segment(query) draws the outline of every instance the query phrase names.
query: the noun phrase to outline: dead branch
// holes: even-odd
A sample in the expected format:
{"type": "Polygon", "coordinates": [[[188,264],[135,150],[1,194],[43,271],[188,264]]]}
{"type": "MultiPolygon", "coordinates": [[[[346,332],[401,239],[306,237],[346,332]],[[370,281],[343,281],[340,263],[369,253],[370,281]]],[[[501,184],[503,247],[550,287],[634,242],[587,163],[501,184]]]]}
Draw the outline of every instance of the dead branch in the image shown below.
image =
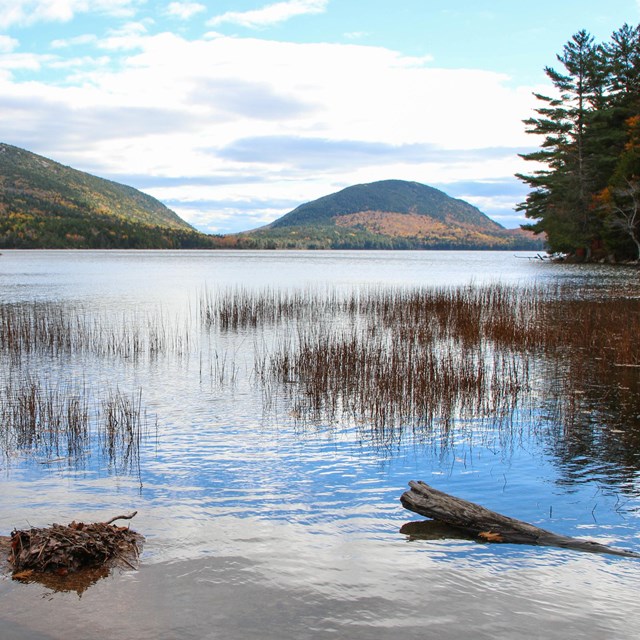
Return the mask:
{"type": "Polygon", "coordinates": [[[134,512],[128,515],[120,515],[112,518],[108,521],[107,521],[102,524],[109,525],[118,520],[125,519],[129,520],[136,516],[138,511],[134,511],[134,512]]]}
{"type": "Polygon", "coordinates": [[[499,542],[548,546],[555,546],[569,549],[629,557],[640,558],[640,553],[611,547],[595,542],[556,534],[527,523],[487,509],[475,503],[464,500],[437,490],[422,482],[411,481],[408,485],[412,488],[403,494],[400,499],[404,507],[422,515],[444,523],[486,542],[499,542]]]}

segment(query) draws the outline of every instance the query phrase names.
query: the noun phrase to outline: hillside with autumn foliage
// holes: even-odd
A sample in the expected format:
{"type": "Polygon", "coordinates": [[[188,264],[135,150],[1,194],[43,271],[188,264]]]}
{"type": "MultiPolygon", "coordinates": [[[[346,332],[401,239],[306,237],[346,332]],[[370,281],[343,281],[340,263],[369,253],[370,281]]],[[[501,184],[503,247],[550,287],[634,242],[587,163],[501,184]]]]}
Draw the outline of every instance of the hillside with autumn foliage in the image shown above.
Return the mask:
{"type": "Polygon", "coordinates": [[[17,147],[0,143],[0,248],[192,248],[213,246],[213,239],[198,232],[171,210],[154,198],[131,187],[85,173],[17,147]]]}
{"type": "Polygon", "coordinates": [[[541,249],[543,243],[532,234],[519,230],[507,230],[469,203],[451,197],[439,190],[421,183],[398,180],[385,180],[377,182],[352,186],[338,192],[301,205],[269,225],[237,237],[238,242],[260,248],[384,249],[541,249]]]}
{"type": "Polygon", "coordinates": [[[533,234],[519,230],[507,230],[467,202],[452,198],[435,188],[415,182],[389,180],[354,186],[301,205],[265,227],[251,231],[223,236],[200,233],[157,200],[133,188],[85,173],[17,147],[0,143],[0,248],[42,248],[105,249],[120,248],[149,249],[179,249],[184,248],[227,249],[542,249],[542,243],[533,234]]]}

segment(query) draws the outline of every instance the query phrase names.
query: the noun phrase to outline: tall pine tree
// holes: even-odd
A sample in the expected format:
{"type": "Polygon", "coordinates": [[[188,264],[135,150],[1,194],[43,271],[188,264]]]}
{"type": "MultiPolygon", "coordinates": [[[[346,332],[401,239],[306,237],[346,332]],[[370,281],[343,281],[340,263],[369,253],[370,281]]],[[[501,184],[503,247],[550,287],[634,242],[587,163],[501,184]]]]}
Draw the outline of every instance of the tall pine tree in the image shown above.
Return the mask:
{"type": "Polygon", "coordinates": [[[525,227],[537,232],[545,232],[551,251],[571,252],[582,249],[588,257],[592,246],[599,236],[601,221],[592,203],[592,198],[598,187],[597,173],[594,169],[593,154],[590,149],[589,126],[593,115],[604,101],[606,75],[603,52],[590,34],[583,30],[574,35],[557,58],[563,66],[562,73],[548,66],[544,71],[555,87],[556,96],[535,95],[544,105],[536,110],[538,117],[526,120],[527,132],[545,137],[540,150],[522,156],[525,160],[540,163],[544,166],[527,175],[517,175],[532,188],[525,202],[518,206],[534,223],[525,227]]]}

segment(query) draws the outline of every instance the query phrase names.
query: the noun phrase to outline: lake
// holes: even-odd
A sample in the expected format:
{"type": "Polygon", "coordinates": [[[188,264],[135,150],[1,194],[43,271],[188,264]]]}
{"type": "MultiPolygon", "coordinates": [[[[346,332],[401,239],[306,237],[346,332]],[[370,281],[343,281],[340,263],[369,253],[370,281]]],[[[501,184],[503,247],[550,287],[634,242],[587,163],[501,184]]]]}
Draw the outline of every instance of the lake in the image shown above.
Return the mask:
{"type": "MultiPolygon", "coordinates": [[[[0,258],[0,302],[7,311],[52,317],[61,341],[38,347],[27,338],[17,356],[7,347],[1,352],[5,407],[24,381],[48,398],[78,397],[89,415],[87,431],[74,446],[43,428],[36,443],[0,430],[0,533],[57,522],[100,521],[137,509],[131,526],[146,537],[139,571],[117,571],[78,594],[0,577],[0,618],[2,639],[73,639],[111,637],[144,639],[343,638],[637,638],[640,631],[640,565],[638,560],[525,545],[485,544],[463,539],[424,539],[399,532],[405,524],[422,518],[403,509],[398,500],[410,480],[422,480],[437,488],[558,533],[590,539],[627,549],[640,550],[640,418],[636,394],[640,369],[629,366],[604,394],[579,391],[580,410],[554,412],[548,401],[558,384],[553,352],[531,374],[531,392],[518,398],[501,417],[466,415],[445,428],[439,419],[427,430],[413,420],[382,437],[364,415],[306,411],[299,381],[260,376],[260,363],[297,340],[299,323],[281,327],[276,320],[224,328],[202,322],[205,301],[234,292],[247,298],[283,291],[311,302],[309,313],[326,298],[415,289],[495,286],[571,290],[600,301],[612,291],[636,301],[640,296],[639,271],[632,267],[556,264],[536,258],[536,253],[465,252],[4,251],[0,258]],[[115,399],[127,404],[137,423],[131,440],[102,426],[107,405],[115,399]]],[[[341,331],[344,320],[328,310],[321,325],[341,331]]]]}

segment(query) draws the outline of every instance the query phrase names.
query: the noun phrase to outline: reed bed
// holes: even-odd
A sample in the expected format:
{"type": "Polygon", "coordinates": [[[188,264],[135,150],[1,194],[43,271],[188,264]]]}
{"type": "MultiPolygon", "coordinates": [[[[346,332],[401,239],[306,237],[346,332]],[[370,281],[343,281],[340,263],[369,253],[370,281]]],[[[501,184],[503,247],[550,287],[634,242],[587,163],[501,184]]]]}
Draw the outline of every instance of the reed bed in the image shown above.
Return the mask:
{"type": "Polygon", "coordinates": [[[148,431],[149,423],[147,415],[142,403],[142,389],[137,394],[127,395],[117,389],[109,391],[106,397],[102,401],[98,431],[98,435],[102,445],[102,451],[114,469],[120,472],[129,470],[140,464],[140,449],[143,437],[148,431]]]}
{"type": "Polygon", "coordinates": [[[2,452],[7,456],[20,452],[37,456],[42,463],[57,461],[77,462],[90,454],[95,440],[102,444],[102,450],[112,465],[121,469],[130,466],[138,460],[141,441],[148,428],[149,422],[142,403],[142,392],[130,395],[117,390],[108,390],[101,400],[84,385],[54,385],[30,376],[15,378],[0,387],[0,440],[2,452]]]}
{"type": "MultiPolygon", "coordinates": [[[[217,389],[243,384],[237,353],[245,357],[252,336],[254,361],[251,377],[263,388],[264,411],[269,411],[276,396],[284,396],[300,420],[356,424],[384,442],[407,430],[425,433],[439,426],[448,431],[461,422],[492,421],[500,425],[530,415],[561,423],[567,429],[594,416],[608,424],[624,422],[640,427],[640,299],[618,290],[585,291],[566,287],[512,286],[494,284],[485,286],[396,288],[370,286],[348,291],[312,289],[249,289],[205,290],[200,296],[197,316],[204,329],[195,343],[190,322],[145,313],[108,317],[71,305],[48,303],[0,305],[0,354],[19,372],[36,357],[41,362],[67,363],[70,357],[87,355],[86,361],[126,367],[145,358],[151,362],[166,354],[170,367],[184,354],[199,353],[200,384],[208,376],[217,389]]],[[[140,398],[109,391],[98,399],[99,410],[89,408],[93,394],[84,389],[57,388],[20,376],[0,387],[0,434],[5,450],[39,448],[51,453],[78,456],[96,432],[106,456],[125,465],[136,458],[146,421],[140,398]]]]}
{"type": "Polygon", "coordinates": [[[276,288],[267,288],[256,290],[243,287],[219,290],[206,289],[201,293],[198,306],[200,319],[203,325],[210,328],[214,327],[222,331],[237,331],[277,325],[294,321],[313,321],[323,317],[337,309],[342,309],[347,302],[334,290],[319,291],[310,289],[292,290],[276,288]]]}
{"type": "Polygon", "coordinates": [[[58,457],[63,455],[72,458],[78,458],[86,447],[89,433],[89,411],[86,390],[67,387],[51,387],[30,376],[20,380],[13,380],[0,389],[0,417],[4,450],[39,451],[49,457],[58,457]]]}
{"type": "Polygon", "coordinates": [[[55,357],[87,353],[99,357],[116,357],[137,360],[143,357],[153,358],[162,354],[181,355],[189,352],[191,340],[191,332],[188,322],[175,319],[167,319],[162,313],[150,314],[123,314],[117,317],[91,313],[81,307],[49,302],[35,302],[15,304],[0,304],[0,352],[8,355],[14,361],[18,361],[24,356],[35,354],[47,354],[55,357]]]}
{"type": "Polygon", "coordinates": [[[281,383],[298,383],[295,411],[300,416],[322,417],[333,423],[347,417],[359,424],[368,425],[385,441],[399,433],[397,428],[432,429],[436,424],[446,429],[451,428],[456,420],[492,417],[497,420],[508,418],[515,409],[520,395],[529,389],[528,361],[510,353],[461,344],[451,340],[398,339],[392,332],[378,332],[374,335],[366,331],[350,332],[330,331],[315,333],[300,332],[296,343],[282,346],[280,351],[273,354],[270,363],[272,376],[281,383]]]}
{"type": "Polygon", "coordinates": [[[255,365],[259,376],[277,381],[293,399],[296,415],[328,420],[353,419],[385,437],[399,427],[430,429],[436,424],[449,428],[455,420],[482,419],[504,420],[537,401],[540,411],[552,395],[556,414],[568,425],[611,398],[615,387],[617,405],[633,407],[633,389],[637,391],[640,360],[640,300],[615,291],[595,299],[570,288],[513,287],[497,285],[426,289],[367,289],[344,297],[334,296],[322,306],[314,322],[299,322],[295,313],[288,316],[288,337],[282,340],[269,358],[262,357],[255,365]]]}

